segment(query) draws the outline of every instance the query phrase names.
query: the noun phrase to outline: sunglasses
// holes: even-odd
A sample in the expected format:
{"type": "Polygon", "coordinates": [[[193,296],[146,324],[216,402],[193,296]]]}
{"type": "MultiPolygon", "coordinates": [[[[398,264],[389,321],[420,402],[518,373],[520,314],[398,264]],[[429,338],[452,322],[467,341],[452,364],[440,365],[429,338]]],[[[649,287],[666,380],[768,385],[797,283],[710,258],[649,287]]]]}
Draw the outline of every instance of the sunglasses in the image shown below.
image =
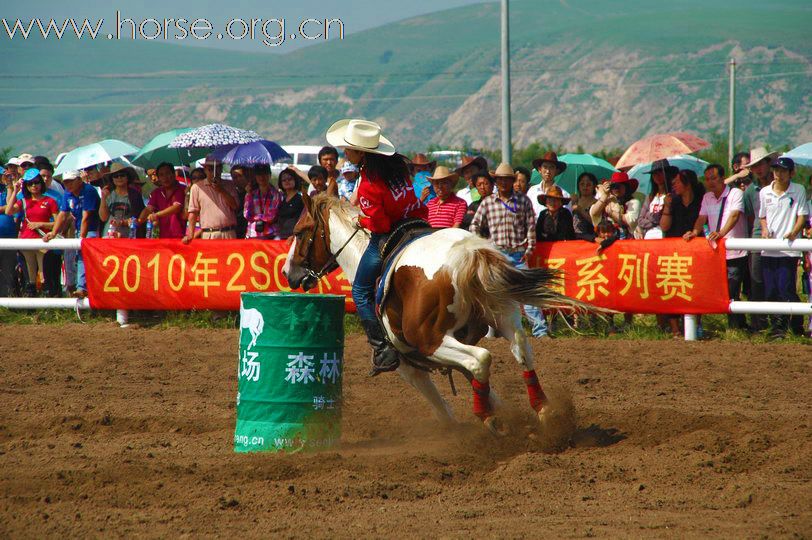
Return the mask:
{"type": "Polygon", "coordinates": [[[119,172],[111,175],[112,178],[119,178],[123,177],[127,179],[128,175],[127,173],[119,172]]]}
{"type": "Polygon", "coordinates": [[[32,167],[33,166],[31,163],[25,162],[27,163],[20,164],[19,166],[24,169],[28,169],[32,167]]]}

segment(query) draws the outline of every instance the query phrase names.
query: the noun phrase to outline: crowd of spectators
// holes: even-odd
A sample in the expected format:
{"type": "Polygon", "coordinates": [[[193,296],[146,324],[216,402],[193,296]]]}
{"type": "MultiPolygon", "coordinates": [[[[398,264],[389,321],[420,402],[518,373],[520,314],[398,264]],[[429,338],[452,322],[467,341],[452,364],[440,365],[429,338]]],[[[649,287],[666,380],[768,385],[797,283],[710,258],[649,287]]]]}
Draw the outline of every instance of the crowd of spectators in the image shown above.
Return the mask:
{"type": "MultiPolygon", "coordinates": [[[[416,196],[428,207],[429,223],[435,227],[460,227],[487,238],[518,267],[525,267],[537,242],[581,240],[596,243],[598,252],[619,239],[683,238],[687,242],[701,235],[714,242],[721,238],[795,238],[811,232],[809,195],[796,177],[793,161],[761,148],[734,156],[729,176],[721,164],[708,164],[702,182],[695,172],[673,166],[666,160],[655,161],[646,172],[651,178],[649,193],[638,193],[639,182],[622,171],[601,179],[586,171],[579,176],[573,196],[555,181],[567,166],[551,151],[531,162],[541,181],[532,186],[532,170],[501,164],[491,171],[484,156],[465,157],[454,171],[428,159],[424,153],[414,154],[409,166],[416,196]]],[[[200,168],[188,169],[164,163],[146,171],[151,190],[133,167],[117,162],[61,174],[61,182],[54,178],[54,167],[46,157],[23,154],[0,167],[0,238],[157,238],[180,239],[184,243],[209,239],[288,239],[304,208],[303,194],[327,193],[354,203],[361,172],[329,145],[318,153],[318,162],[305,173],[292,166],[280,171],[275,183],[270,166],[232,166],[226,176],[223,164],[207,158],[200,168]]],[[[81,252],[71,250],[0,250],[0,296],[34,295],[86,297],[87,287],[81,252]]],[[[727,284],[731,299],[799,301],[795,286],[799,263],[808,278],[812,257],[797,251],[752,253],[727,250],[727,284]]],[[[801,318],[729,315],[729,327],[750,332],[769,331],[774,337],[804,332],[801,318]]],[[[536,337],[549,337],[552,333],[544,314],[531,305],[524,308],[536,337]]],[[[680,336],[680,317],[660,316],[657,321],[664,330],[680,336]]],[[[624,326],[632,322],[631,314],[624,315],[624,326]]]]}

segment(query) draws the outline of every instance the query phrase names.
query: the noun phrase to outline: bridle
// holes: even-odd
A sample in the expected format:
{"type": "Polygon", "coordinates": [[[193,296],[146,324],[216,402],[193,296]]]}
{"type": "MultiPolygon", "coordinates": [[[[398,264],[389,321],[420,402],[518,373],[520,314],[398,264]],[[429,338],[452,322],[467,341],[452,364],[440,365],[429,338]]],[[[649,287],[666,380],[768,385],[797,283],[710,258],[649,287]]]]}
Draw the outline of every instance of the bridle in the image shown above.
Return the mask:
{"type": "Polygon", "coordinates": [[[354,231],[339,249],[335,253],[331,253],[326,221],[323,215],[318,212],[311,212],[314,221],[313,234],[302,244],[306,246],[306,251],[303,257],[305,274],[317,281],[339,267],[337,258],[358,232],[363,229],[359,226],[356,226],[354,231]],[[325,252],[332,254],[318,272],[313,270],[311,261],[313,244],[317,233],[324,244],[325,252]]]}

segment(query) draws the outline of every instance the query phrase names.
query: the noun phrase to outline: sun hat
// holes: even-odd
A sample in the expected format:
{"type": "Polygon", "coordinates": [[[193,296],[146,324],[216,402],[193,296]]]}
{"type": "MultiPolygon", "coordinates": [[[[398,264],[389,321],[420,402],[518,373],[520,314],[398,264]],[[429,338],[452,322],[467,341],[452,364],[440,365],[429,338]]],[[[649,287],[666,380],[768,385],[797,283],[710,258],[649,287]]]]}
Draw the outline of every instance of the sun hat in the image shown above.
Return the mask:
{"type": "Polygon", "coordinates": [[[62,178],[63,182],[75,180],[81,178],[81,173],[77,170],[70,170],[62,174],[62,178]]]}
{"type": "Polygon", "coordinates": [[[567,169],[567,164],[559,160],[556,153],[552,151],[545,153],[541,158],[537,158],[532,161],[532,165],[534,169],[538,169],[545,162],[549,162],[555,164],[559,174],[563,173],[567,169]]]}
{"type": "Polygon", "coordinates": [[[450,180],[455,181],[459,178],[459,174],[457,172],[451,171],[445,166],[439,166],[435,168],[433,175],[427,178],[429,181],[434,182],[445,180],[450,180]]]}
{"type": "Polygon", "coordinates": [[[767,159],[771,161],[778,156],[778,152],[767,152],[767,149],[764,147],[758,147],[751,150],[750,155],[751,161],[744,167],[748,168],[761,161],[767,159]]]}
{"type": "Polygon", "coordinates": [[[561,200],[564,205],[570,202],[570,197],[564,197],[562,189],[558,185],[553,185],[543,194],[539,194],[537,197],[538,202],[543,205],[546,205],[546,199],[553,198],[561,200]]]}
{"type": "Polygon", "coordinates": [[[413,172],[415,166],[426,166],[429,170],[433,170],[436,166],[436,160],[432,161],[429,161],[427,156],[423,153],[417,153],[412,160],[411,159],[408,165],[411,172],[413,172]]]}
{"type": "Polygon", "coordinates": [[[510,165],[505,163],[501,163],[494,171],[490,171],[490,175],[496,180],[500,178],[508,178],[515,179],[515,173],[513,169],[510,165]]]}
{"type": "Polygon", "coordinates": [[[476,168],[480,171],[487,172],[488,168],[487,160],[484,157],[480,156],[473,157],[469,156],[463,156],[461,161],[461,165],[454,170],[461,175],[465,169],[472,168],[476,168]]]}
{"type": "Polygon", "coordinates": [[[133,183],[138,181],[138,176],[136,172],[133,167],[124,165],[120,163],[114,163],[111,167],[109,172],[104,175],[105,178],[109,177],[112,181],[112,177],[119,173],[123,172],[127,175],[129,183],[133,183]]]}
{"type": "Polygon", "coordinates": [[[775,159],[771,162],[771,168],[778,168],[783,169],[789,171],[795,171],[795,165],[794,161],[790,158],[786,157],[780,157],[775,159]]]}
{"type": "Polygon", "coordinates": [[[667,159],[655,160],[657,161],[652,162],[651,167],[648,171],[644,171],[640,174],[647,174],[651,175],[658,171],[662,171],[668,176],[675,176],[679,173],[679,168],[670,164],[667,159]]]}
{"type": "Polygon", "coordinates": [[[629,194],[634,193],[637,189],[639,185],[638,180],[629,177],[627,173],[622,171],[618,172],[614,172],[610,179],[611,184],[629,184],[629,194]]]}
{"type": "Polygon", "coordinates": [[[327,141],[333,146],[340,148],[347,148],[375,154],[390,156],[396,152],[393,144],[381,134],[381,126],[375,122],[359,119],[344,119],[336,122],[329,128],[326,134],[327,141]]]}

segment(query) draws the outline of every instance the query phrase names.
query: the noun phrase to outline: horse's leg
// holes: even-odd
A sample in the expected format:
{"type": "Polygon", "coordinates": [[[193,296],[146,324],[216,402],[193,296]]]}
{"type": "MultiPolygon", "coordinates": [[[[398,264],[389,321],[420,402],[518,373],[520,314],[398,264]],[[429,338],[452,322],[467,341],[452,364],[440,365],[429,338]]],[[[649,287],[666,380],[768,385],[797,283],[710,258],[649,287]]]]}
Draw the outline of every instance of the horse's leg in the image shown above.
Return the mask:
{"type": "Polygon", "coordinates": [[[523,370],[523,375],[531,407],[539,414],[548,401],[539,383],[534,367],[533,351],[521,325],[521,313],[518,306],[510,312],[502,314],[499,318],[497,327],[501,335],[509,341],[512,354],[519,365],[523,370]]]}
{"type": "Polygon", "coordinates": [[[445,425],[455,424],[456,422],[451,408],[439,392],[427,371],[421,370],[405,362],[401,362],[398,371],[401,377],[419,391],[427,401],[431,404],[438,419],[445,425]]]}

